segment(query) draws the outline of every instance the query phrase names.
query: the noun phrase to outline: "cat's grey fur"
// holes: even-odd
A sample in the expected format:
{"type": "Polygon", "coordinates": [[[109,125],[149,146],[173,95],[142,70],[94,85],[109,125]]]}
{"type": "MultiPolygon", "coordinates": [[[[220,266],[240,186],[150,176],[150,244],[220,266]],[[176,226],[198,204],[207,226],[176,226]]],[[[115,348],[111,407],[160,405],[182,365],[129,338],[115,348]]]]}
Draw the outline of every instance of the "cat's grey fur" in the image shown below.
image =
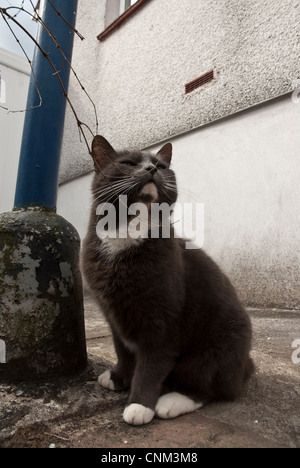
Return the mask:
{"type": "Polygon", "coordinates": [[[96,172],[93,184],[94,203],[92,207],[88,233],[83,245],[82,266],[87,283],[111,327],[118,360],[117,365],[99,378],[100,384],[115,391],[130,389],[129,401],[124,413],[124,419],[131,424],[146,424],[156,415],[163,418],[172,418],[184,413],[193,411],[209,401],[219,399],[232,400],[239,396],[247,379],[253,370],[253,364],[249,356],[251,345],[251,327],[249,318],[229,280],[212,259],[202,250],[186,250],[183,240],[174,238],[172,226],[170,238],[127,240],[116,239],[101,241],[95,231],[100,217],[96,215],[97,205],[109,198],[118,211],[118,194],[127,193],[128,204],[139,201],[146,203],[150,211],[152,202],[173,204],[177,197],[175,173],[170,168],[173,147],[168,143],[155,155],[143,152],[116,152],[103,137],[98,136],[94,139],[92,155],[94,159],[96,172]],[[119,181],[123,181],[116,190],[109,189],[119,181]]]}

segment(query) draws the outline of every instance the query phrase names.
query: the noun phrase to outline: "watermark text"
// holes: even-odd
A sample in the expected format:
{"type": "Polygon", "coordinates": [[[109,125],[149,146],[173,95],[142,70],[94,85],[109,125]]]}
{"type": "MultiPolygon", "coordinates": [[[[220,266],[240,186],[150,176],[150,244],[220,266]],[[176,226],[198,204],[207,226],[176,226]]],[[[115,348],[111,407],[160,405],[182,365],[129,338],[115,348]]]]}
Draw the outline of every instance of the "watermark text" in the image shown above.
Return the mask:
{"type": "Polygon", "coordinates": [[[295,350],[292,355],[292,361],[295,365],[300,364],[300,339],[295,339],[297,340],[294,340],[291,346],[295,350]]]}
{"type": "Polygon", "coordinates": [[[96,212],[97,216],[101,216],[96,228],[97,234],[100,239],[147,239],[170,238],[173,234],[172,225],[174,228],[174,238],[190,239],[185,242],[186,249],[190,250],[202,248],[204,244],[204,204],[198,203],[189,203],[168,205],[167,203],[152,203],[149,210],[149,205],[142,203],[135,203],[128,206],[127,201],[127,196],[123,195],[119,197],[119,204],[117,208],[112,203],[104,203],[99,205],[96,212]]]}

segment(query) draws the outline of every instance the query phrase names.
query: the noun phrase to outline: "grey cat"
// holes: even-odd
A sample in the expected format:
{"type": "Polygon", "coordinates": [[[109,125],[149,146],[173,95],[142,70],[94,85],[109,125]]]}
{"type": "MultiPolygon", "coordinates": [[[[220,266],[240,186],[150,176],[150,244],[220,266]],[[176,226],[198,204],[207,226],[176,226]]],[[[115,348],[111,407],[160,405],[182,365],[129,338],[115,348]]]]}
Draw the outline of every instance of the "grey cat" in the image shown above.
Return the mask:
{"type": "MultiPolygon", "coordinates": [[[[82,268],[90,290],[104,313],[112,331],[118,362],[116,366],[99,377],[99,383],[104,387],[114,391],[130,389],[129,399],[123,415],[125,421],[130,424],[140,425],[149,423],[155,416],[166,419],[194,411],[213,399],[232,400],[239,396],[254,367],[249,355],[251,347],[251,325],[247,314],[229,280],[209,256],[202,250],[186,250],[184,240],[175,238],[170,219],[162,219],[162,223],[170,222],[170,235],[167,239],[160,235],[155,238],[144,236],[137,238],[100,238],[96,228],[104,216],[97,211],[98,204],[109,202],[113,204],[117,215],[120,209],[120,195],[126,195],[129,207],[132,203],[144,203],[149,213],[148,231],[151,227],[151,210],[154,203],[166,203],[171,206],[177,199],[176,177],[170,167],[172,156],[172,144],[166,144],[156,155],[146,152],[116,152],[103,137],[97,136],[93,142],[92,153],[96,171],[92,187],[94,200],[91,212],[89,228],[82,250],[82,268]]],[[[122,228],[116,221],[116,231],[122,228]]]]}

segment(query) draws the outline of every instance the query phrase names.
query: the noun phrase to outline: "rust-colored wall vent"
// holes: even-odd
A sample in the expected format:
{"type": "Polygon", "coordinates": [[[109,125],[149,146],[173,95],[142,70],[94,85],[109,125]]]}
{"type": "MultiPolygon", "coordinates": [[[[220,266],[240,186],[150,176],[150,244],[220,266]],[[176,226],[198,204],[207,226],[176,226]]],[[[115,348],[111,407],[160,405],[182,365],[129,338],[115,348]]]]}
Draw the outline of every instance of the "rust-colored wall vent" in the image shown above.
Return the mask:
{"type": "Polygon", "coordinates": [[[211,70],[198,78],[186,84],[185,87],[186,94],[190,93],[196,89],[208,83],[214,79],[214,72],[215,71],[211,70]]]}

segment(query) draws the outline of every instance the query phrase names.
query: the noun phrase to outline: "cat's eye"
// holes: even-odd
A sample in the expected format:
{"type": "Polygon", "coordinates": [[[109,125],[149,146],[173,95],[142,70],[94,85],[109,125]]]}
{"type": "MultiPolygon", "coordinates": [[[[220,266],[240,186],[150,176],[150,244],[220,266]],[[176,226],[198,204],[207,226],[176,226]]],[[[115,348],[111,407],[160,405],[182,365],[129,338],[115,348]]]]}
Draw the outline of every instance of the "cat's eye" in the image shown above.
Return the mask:
{"type": "Polygon", "coordinates": [[[126,161],[122,161],[121,164],[133,167],[136,167],[137,164],[133,161],[127,160],[126,161]]]}

